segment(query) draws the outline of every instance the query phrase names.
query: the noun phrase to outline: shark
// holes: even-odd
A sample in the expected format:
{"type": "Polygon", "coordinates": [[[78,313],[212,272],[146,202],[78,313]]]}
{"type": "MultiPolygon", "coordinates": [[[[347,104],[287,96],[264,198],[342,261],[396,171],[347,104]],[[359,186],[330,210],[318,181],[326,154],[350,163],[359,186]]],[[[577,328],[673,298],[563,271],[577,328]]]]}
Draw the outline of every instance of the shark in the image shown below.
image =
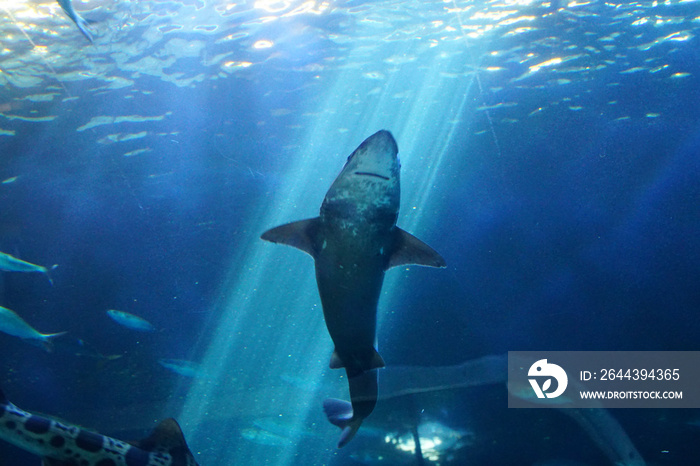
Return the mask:
{"type": "Polygon", "coordinates": [[[149,436],[139,442],[132,444],[72,425],[25,411],[10,402],[0,389],[0,439],[42,458],[42,466],[199,466],[186,443],[184,436],[177,422],[171,418],[162,421],[149,436]]]}
{"type": "Polygon", "coordinates": [[[330,368],[344,368],[347,374],[351,401],[329,399],[324,402],[324,409],[330,421],[342,429],[338,447],[342,447],[350,441],[376,405],[378,394],[377,369],[385,366],[384,361],[375,348],[377,308],[385,273],[389,268],[411,264],[441,268],[446,266],[445,260],[434,249],[396,225],[400,206],[400,167],[397,142],[388,130],[380,130],[363,141],[348,158],[343,168],[327,192],[321,206],[319,216],[282,225],[266,231],[260,236],[264,240],[296,247],[314,258],[317,284],[327,328],[335,347],[330,360],[330,368]]]}
{"type": "Polygon", "coordinates": [[[95,43],[91,33],[88,29],[86,20],[79,16],[73,7],[71,0],[57,0],[59,4],[68,17],[74,22],[80,31],[91,43],[95,43]]]}

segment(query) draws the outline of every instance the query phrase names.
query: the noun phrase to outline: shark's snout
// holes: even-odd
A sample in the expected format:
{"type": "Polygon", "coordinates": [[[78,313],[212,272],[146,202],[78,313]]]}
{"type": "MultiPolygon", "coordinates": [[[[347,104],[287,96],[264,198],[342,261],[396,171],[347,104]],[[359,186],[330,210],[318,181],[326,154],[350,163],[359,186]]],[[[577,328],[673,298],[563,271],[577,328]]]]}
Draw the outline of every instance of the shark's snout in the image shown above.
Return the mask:
{"type": "Polygon", "coordinates": [[[394,155],[398,154],[398,147],[396,142],[393,136],[389,131],[385,130],[380,130],[365,140],[362,145],[372,146],[377,150],[381,150],[394,155]]]}
{"type": "Polygon", "coordinates": [[[389,181],[393,179],[398,179],[400,166],[398,158],[398,148],[395,140],[389,131],[384,130],[380,130],[365,140],[352,154],[349,158],[345,168],[345,174],[363,177],[371,177],[378,180],[389,181]]]}

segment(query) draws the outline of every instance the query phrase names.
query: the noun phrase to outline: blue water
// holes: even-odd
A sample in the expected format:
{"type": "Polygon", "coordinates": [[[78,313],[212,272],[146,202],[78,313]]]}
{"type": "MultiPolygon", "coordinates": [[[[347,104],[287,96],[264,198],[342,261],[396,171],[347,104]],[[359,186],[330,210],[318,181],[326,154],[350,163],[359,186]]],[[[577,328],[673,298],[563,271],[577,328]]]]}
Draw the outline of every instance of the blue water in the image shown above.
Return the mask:
{"type": "MultiPolygon", "coordinates": [[[[315,216],[327,188],[360,141],[381,128],[393,131],[402,163],[402,203],[398,224],[442,253],[448,269],[400,268],[388,272],[379,306],[378,348],[389,366],[448,366],[516,350],[698,350],[700,294],[696,283],[700,258],[700,59],[698,2],[560,3],[430,1],[266,2],[74,2],[96,37],[92,47],[51,0],[4,5],[0,15],[5,51],[0,54],[0,221],[0,250],[37,264],[55,265],[53,287],[42,274],[1,273],[0,305],[13,310],[42,333],[65,331],[52,354],[0,332],[0,387],[15,404],[126,440],[144,438],[161,418],[177,417],[200,466],[419,464],[413,452],[400,452],[416,424],[446,444],[425,465],[607,465],[612,458],[590,432],[558,409],[508,410],[505,384],[466,386],[455,376],[454,388],[383,399],[349,446],[337,451],[338,429],[327,422],[320,406],[326,397],[348,398],[344,373],[327,368],[332,345],[324,326],[310,258],[298,251],[259,240],[260,233],[282,223],[315,216]],[[157,331],[143,334],[114,323],[104,312],[112,308],[147,318],[157,331]],[[182,376],[157,363],[164,358],[196,362],[201,377],[182,376]]],[[[608,410],[648,465],[695,465],[698,457],[699,413],[690,409],[608,410]]],[[[2,442],[1,466],[38,464],[40,460],[2,442]]]]}

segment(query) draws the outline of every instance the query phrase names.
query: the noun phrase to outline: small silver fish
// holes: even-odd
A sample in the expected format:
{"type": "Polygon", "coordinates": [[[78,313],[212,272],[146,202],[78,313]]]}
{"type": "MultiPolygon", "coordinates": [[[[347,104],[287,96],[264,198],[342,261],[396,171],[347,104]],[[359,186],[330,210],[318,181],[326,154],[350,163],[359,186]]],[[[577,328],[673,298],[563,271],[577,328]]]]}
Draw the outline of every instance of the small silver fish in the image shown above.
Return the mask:
{"type": "Polygon", "coordinates": [[[146,320],[138,316],[122,311],[111,309],[106,311],[107,315],[118,324],[133,330],[143,332],[154,332],[155,330],[154,326],[146,320]]]}
{"type": "Polygon", "coordinates": [[[191,361],[179,359],[161,359],[157,362],[162,366],[167,369],[182,376],[194,378],[203,377],[203,373],[198,364],[191,361]]]}
{"type": "Polygon", "coordinates": [[[71,0],[57,0],[59,4],[66,14],[76,25],[84,36],[92,43],[94,42],[92,35],[87,28],[87,23],[82,17],[77,14],[72,5],[71,0]]]}
{"type": "Polygon", "coordinates": [[[4,307],[0,306],[0,331],[7,334],[18,337],[25,340],[30,343],[36,343],[48,352],[53,352],[53,347],[52,338],[65,334],[67,332],[62,332],[50,334],[42,334],[33,328],[13,311],[4,307]]]}
{"type": "Polygon", "coordinates": [[[24,261],[9,254],[0,252],[0,271],[15,272],[36,272],[45,274],[50,283],[53,285],[53,281],[50,275],[50,271],[54,270],[58,265],[56,264],[49,268],[24,261]]]}
{"type": "Polygon", "coordinates": [[[270,432],[255,428],[245,428],[240,431],[242,437],[246,440],[259,445],[272,446],[280,447],[281,446],[289,446],[294,445],[293,440],[270,432]]]}

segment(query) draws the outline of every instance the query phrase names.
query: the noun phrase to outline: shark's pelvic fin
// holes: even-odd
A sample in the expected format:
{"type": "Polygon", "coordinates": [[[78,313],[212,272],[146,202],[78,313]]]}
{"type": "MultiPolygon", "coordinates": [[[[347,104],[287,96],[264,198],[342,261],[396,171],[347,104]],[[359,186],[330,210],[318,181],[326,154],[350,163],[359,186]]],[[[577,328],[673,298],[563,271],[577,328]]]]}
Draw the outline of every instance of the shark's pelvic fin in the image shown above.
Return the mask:
{"type": "Polygon", "coordinates": [[[442,256],[424,242],[407,232],[398,227],[395,227],[395,247],[388,264],[387,269],[398,266],[405,265],[416,265],[441,268],[446,267],[446,263],[442,256]]]}
{"type": "Polygon", "coordinates": [[[285,224],[271,229],[261,235],[261,239],[275,243],[279,243],[291,246],[300,249],[315,258],[314,243],[313,239],[315,238],[320,218],[319,217],[308,219],[285,224]]]}

